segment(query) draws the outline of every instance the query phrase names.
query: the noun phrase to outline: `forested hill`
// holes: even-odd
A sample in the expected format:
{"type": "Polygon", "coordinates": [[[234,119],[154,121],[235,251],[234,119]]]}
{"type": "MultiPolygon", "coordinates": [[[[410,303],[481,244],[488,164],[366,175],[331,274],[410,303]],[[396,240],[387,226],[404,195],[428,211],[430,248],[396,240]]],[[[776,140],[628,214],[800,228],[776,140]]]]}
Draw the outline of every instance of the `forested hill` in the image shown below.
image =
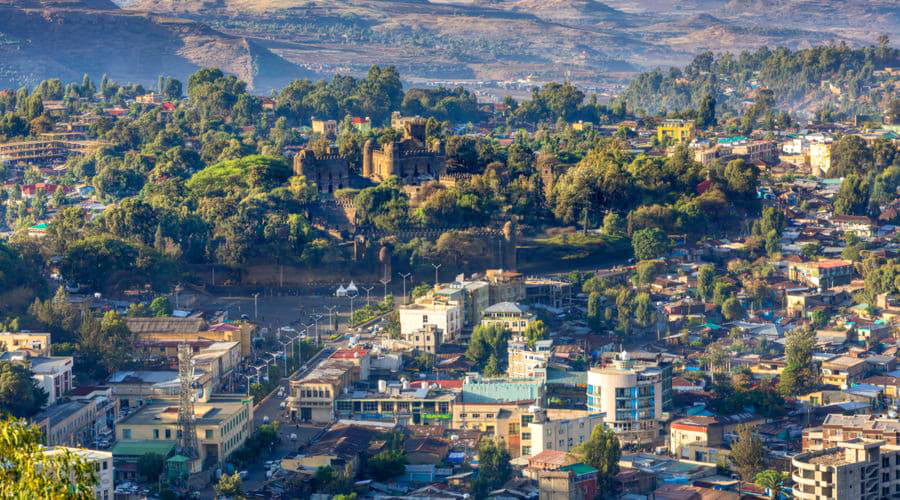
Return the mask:
{"type": "Polygon", "coordinates": [[[714,54],[709,52],[698,55],[686,68],[658,69],[638,75],[629,85],[625,94],[630,108],[646,113],[653,114],[697,109],[705,95],[712,94],[720,112],[738,114],[756,100],[761,92],[770,95],[776,108],[802,115],[809,115],[826,110],[847,115],[881,113],[897,90],[897,69],[900,65],[900,50],[892,47],[886,37],[882,37],[878,46],[852,49],[845,45],[825,45],[794,51],[784,48],[771,49],[766,46],[752,52],[714,54]],[[885,68],[894,68],[892,76],[885,68]]]}

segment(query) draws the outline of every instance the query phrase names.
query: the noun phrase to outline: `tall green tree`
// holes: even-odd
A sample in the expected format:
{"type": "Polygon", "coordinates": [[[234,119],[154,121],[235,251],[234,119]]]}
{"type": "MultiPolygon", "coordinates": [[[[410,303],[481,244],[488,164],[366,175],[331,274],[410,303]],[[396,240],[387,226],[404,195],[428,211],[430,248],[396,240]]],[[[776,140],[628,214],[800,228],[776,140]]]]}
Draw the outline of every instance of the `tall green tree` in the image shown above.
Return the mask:
{"type": "Polygon", "coordinates": [[[741,478],[746,481],[751,481],[764,469],[765,463],[765,449],[761,439],[752,427],[746,424],[742,424],[737,429],[737,439],[732,445],[730,459],[741,478]]]}
{"type": "Polygon", "coordinates": [[[815,346],[815,335],[812,329],[797,329],[787,335],[785,345],[786,365],[779,379],[779,391],[784,395],[801,395],[806,393],[815,386],[818,379],[818,370],[813,358],[813,353],[815,346]]]}
{"type": "Polygon", "coordinates": [[[599,491],[609,491],[612,487],[614,478],[619,471],[619,460],[621,456],[620,443],[613,430],[603,425],[598,425],[592,431],[589,439],[572,450],[572,454],[578,456],[584,463],[598,469],[599,491]]]}
{"type": "Polygon", "coordinates": [[[645,228],[635,232],[632,237],[632,245],[635,257],[640,260],[654,259],[665,255],[669,251],[671,244],[666,234],[661,230],[657,228],[645,228]]]}
{"type": "Polygon", "coordinates": [[[15,417],[29,417],[40,411],[47,402],[48,395],[33,377],[33,373],[26,367],[20,364],[6,361],[0,361],[0,411],[7,413],[15,417]]]}
{"type": "Polygon", "coordinates": [[[480,499],[486,497],[487,493],[501,486],[512,477],[512,468],[510,462],[510,455],[502,441],[496,441],[489,439],[483,439],[480,444],[478,452],[479,460],[478,474],[473,484],[473,491],[476,498],[480,499]]]}

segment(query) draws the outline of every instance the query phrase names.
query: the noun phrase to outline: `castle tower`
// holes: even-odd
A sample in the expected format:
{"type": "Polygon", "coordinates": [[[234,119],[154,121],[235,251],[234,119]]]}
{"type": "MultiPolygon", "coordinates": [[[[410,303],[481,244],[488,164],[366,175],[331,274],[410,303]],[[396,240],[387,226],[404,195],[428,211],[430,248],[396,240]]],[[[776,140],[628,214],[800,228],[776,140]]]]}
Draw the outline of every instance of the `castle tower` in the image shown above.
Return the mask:
{"type": "Polygon", "coordinates": [[[365,142],[363,150],[362,169],[362,173],[363,177],[370,178],[373,176],[373,162],[372,155],[373,157],[374,144],[372,139],[370,139],[365,142]]]}

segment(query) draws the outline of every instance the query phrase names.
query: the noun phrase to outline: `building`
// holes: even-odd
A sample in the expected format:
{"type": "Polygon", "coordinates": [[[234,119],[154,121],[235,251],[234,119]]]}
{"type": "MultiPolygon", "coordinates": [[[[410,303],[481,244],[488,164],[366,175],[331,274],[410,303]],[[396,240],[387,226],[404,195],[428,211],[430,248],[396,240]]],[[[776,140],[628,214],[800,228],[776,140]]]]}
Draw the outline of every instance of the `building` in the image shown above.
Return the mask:
{"type": "Polygon", "coordinates": [[[51,337],[50,333],[26,332],[2,332],[0,335],[0,347],[5,352],[27,351],[34,356],[50,356],[51,337]]]}
{"type": "Polygon", "coordinates": [[[529,303],[540,304],[559,309],[563,309],[571,307],[573,298],[573,287],[571,283],[559,279],[539,277],[525,277],[525,293],[526,299],[529,303]]]}
{"type": "Polygon", "coordinates": [[[80,448],[73,448],[58,446],[42,449],[45,456],[54,456],[68,452],[89,463],[93,466],[96,476],[97,481],[95,485],[95,498],[98,500],[114,500],[114,492],[115,490],[112,452],[80,448]]]}
{"type": "Polygon", "coordinates": [[[525,280],[522,274],[517,272],[500,269],[492,269],[486,271],[486,278],[489,284],[489,300],[490,304],[495,304],[503,302],[519,302],[525,300],[526,296],[525,284],[525,280]]]}
{"type": "Polygon", "coordinates": [[[158,355],[164,355],[173,359],[177,359],[177,346],[182,343],[197,343],[193,351],[197,352],[208,344],[204,344],[199,341],[216,342],[240,342],[242,357],[250,356],[252,352],[252,345],[251,340],[256,328],[253,324],[246,322],[234,322],[209,325],[201,318],[154,317],[124,318],[129,329],[138,336],[139,345],[147,352],[158,355]]]}
{"type": "Polygon", "coordinates": [[[354,373],[359,373],[359,369],[352,361],[329,358],[319,363],[316,367],[301,378],[290,380],[291,397],[287,399],[290,406],[292,419],[298,419],[305,422],[329,423],[334,420],[335,411],[334,404],[337,397],[356,380],[354,373]]]}
{"type": "Polygon", "coordinates": [[[483,326],[498,326],[510,331],[515,335],[523,335],[529,324],[536,320],[536,316],[530,312],[528,307],[517,303],[509,302],[496,303],[485,309],[480,324],[483,326]]]}
{"type": "Polygon", "coordinates": [[[613,429],[623,443],[644,445],[656,442],[660,436],[660,427],[659,422],[666,419],[665,413],[671,404],[671,386],[672,378],[671,365],[658,361],[649,362],[632,359],[628,352],[622,352],[610,365],[591,368],[588,374],[587,399],[588,410],[594,413],[603,413],[607,425],[613,429]]]}
{"type": "Polygon", "coordinates": [[[657,140],[662,143],[667,141],[677,143],[690,142],[694,134],[694,126],[693,122],[684,120],[664,120],[662,124],[657,127],[657,140]]]}
{"type": "Polygon", "coordinates": [[[900,446],[900,421],[892,417],[873,415],[844,415],[832,413],[827,415],[821,427],[803,429],[802,451],[817,451],[836,447],[842,442],[850,441],[856,439],[879,440],[893,446],[900,446]]]}
{"type": "Polygon", "coordinates": [[[0,360],[22,364],[28,367],[33,373],[33,377],[48,394],[47,405],[53,405],[64,395],[73,389],[73,357],[67,356],[32,356],[30,350],[18,350],[11,352],[6,352],[0,355],[0,360]]]}
{"type": "Polygon", "coordinates": [[[534,420],[533,409],[542,405],[544,398],[542,383],[532,382],[510,382],[504,379],[497,380],[469,381],[464,382],[462,390],[452,406],[453,415],[451,429],[473,429],[501,439],[505,442],[512,457],[527,456],[531,455],[531,436],[527,425],[534,420]]]}
{"type": "MultiPolygon", "coordinates": [[[[253,409],[252,398],[241,395],[215,395],[205,402],[195,403],[194,408],[199,458],[205,467],[222,462],[248,439],[253,430],[253,409]]],[[[138,441],[172,441],[178,439],[178,401],[164,400],[150,400],[142,408],[119,422],[116,429],[117,440],[121,442],[138,441]]]]}
{"type": "Polygon", "coordinates": [[[846,233],[851,232],[861,237],[866,238],[872,237],[876,231],[877,227],[872,219],[866,216],[844,215],[834,215],[831,220],[832,224],[837,228],[846,233]]]}
{"type": "MultiPolygon", "coordinates": [[[[533,407],[532,412],[534,420],[527,425],[530,433],[530,445],[529,454],[538,454],[545,450],[568,451],[588,440],[596,427],[604,425],[604,419],[602,414],[579,410],[549,410],[533,407]]],[[[522,456],[528,456],[523,451],[522,456]]]]}
{"type": "Polygon", "coordinates": [[[401,339],[408,343],[411,348],[433,354],[435,354],[442,341],[442,331],[436,325],[428,324],[418,330],[411,332],[405,334],[401,332],[401,339]]]}
{"type": "Polygon", "coordinates": [[[392,117],[392,126],[401,130],[402,138],[387,143],[379,147],[370,139],[364,144],[363,155],[362,176],[379,182],[395,176],[407,184],[415,184],[427,180],[437,180],[446,173],[446,160],[440,140],[426,145],[425,121],[422,117],[402,118],[396,112],[392,117]]]}
{"type": "Polygon", "coordinates": [[[350,187],[350,162],[348,158],[340,155],[330,147],[327,154],[317,155],[314,151],[307,149],[301,150],[293,158],[293,171],[295,175],[304,176],[308,182],[314,182],[321,193],[333,193],[338,190],[350,187]]]}
{"type": "Polygon", "coordinates": [[[508,362],[507,375],[511,380],[522,379],[532,379],[547,380],[547,368],[552,356],[552,340],[545,340],[543,341],[538,341],[533,349],[529,347],[526,342],[516,341],[509,343],[508,348],[508,362]]]}
{"type": "Polygon", "coordinates": [[[336,120],[322,120],[313,118],[311,121],[311,126],[313,133],[334,137],[337,135],[338,129],[338,124],[336,120]]]}
{"type": "Polygon", "coordinates": [[[367,134],[372,131],[372,125],[370,117],[351,117],[351,126],[359,132],[363,134],[367,134]]]}
{"type": "Polygon", "coordinates": [[[51,446],[61,445],[66,446],[85,446],[95,439],[94,426],[98,416],[96,400],[76,400],[55,405],[48,407],[31,418],[32,422],[40,428],[46,445],[51,446]]]}
{"type": "Polygon", "coordinates": [[[357,348],[346,348],[337,350],[329,356],[329,359],[347,362],[353,365],[352,372],[352,377],[353,381],[367,381],[370,375],[372,363],[372,357],[369,349],[357,348]]]}
{"type": "Polygon", "coordinates": [[[427,325],[433,325],[440,330],[445,341],[451,341],[458,337],[462,330],[463,322],[463,307],[456,301],[443,299],[439,296],[425,296],[417,299],[413,304],[401,305],[398,309],[401,335],[407,335],[419,331],[427,325]]]}
{"type": "Polygon", "coordinates": [[[831,143],[819,142],[810,144],[809,149],[809,161],[812,175],[822,177],[826,177],[830,171],[831,167],[831,143]]]}
{"type": "Polygon", "coordinates": [[[724,435],[724,427],[716,418],[703,416],[693,416],[673,421],[669,427],[669,449],[671,454],[680,459],[709,463],[717,463],[726,453],[721,449],[725,446],[724,435]]]}
{"type": "Polygon", "coordinates": [[[376,391],[353,391],[339,395],[335,402],[335,413],[337,418],[394,422],[404,425],[438,425],[449,426],[452,419],[452,405],[458,394],[451,391],[426,387],[422,388],[411,388],[405,380],[398,383],[388,384],[385,380],[380,380],[376,391]]]}
{"type": "Polygon", "coordinates": [[[481,319],[483,312],[490,304],[490,289],[489,284],[485,281],[470,281],[461,279],[451,283],[445,284],[435,289],[432,295],[449,300],[454,300],[460,303],[464,311],[464,325],[476,325],[481,319]]]}
{"type": "Polygon", "coordinates": [[[868,366],[865,359],[848,356],[838,356],[822,363],[822,383],[826,385],[836,386],[842,389],[848,389],[853,384],[860,382],[865,376],[868,366]]]}
{"type": "Polygon", "coordinates": [[[835,259],[791,264],[788,269],[788,276],[790,280],[803,282],[811,286],[824,289],[831,288],[835,286],[846,285],[852,281],[853,271],[853,266],[851,261],[835,259]]]}
{"type": "Polygon", "coordinates": [[[778,147],[777,142],[765,140],[749,141],[734,145],[731,149],[732,154],[750,161],[760,160],[766,162],[773,162],[778,159],[778,147]]]}
{"type": "Polygon", "coordinates": [[[900,495],[900,448],[886,444],[882,441],[854,439],[840,443],[835,447],[822,450],[803,453],[794,456],[791,461],[794,498],[802,500],[814,500],[836,498],[843,500],[850,500],[876,498],[895,498],[900,495]]]}
{"type": "MultiPolygon", "coordinates": [[[[106,383],[111,389],[113,397],[119,400],[121,406],[125,408],[137,408],[143,405],[147,400],[178,399],[180,388],[179,373],[174,370],[135,370],[133,371],[119,371],[114,373],[108,378],[106,383]]],[[[204,403],[208,401],[213,391],[214,382],[211,375],[205,371],[197,369],[194,373],[194,385],[197,389],[197,401],[204,403]]]]}
{"type": "Polygon", "coordinates": [[[168,458],[175,453],[177,442],[174,440],[148,440],[144,441],[134,440],[115,443],[111,451],[113,460],[115,480],[135,480],[139,479],[137,465],[141,457],[148,453],[158,454],[164,458],[168,458]]]}
{"type": "Polygon", "coordinates": [[[212,391],[228,392],[221,389],[232,387],[240,376],[238,372],[242,358],[240,342],[214,342],[205,348],[194,354],[192,358],[195,368],[209,374],[211,379],[212,391]]]}
{"type": "Polygon", "coordinates": [[[539,500],[591,500],[597,496],[597,484],[598,470],[586,464],[579,463],[563,466],[556,470],[542,471],[538,474],[539,500]]]}

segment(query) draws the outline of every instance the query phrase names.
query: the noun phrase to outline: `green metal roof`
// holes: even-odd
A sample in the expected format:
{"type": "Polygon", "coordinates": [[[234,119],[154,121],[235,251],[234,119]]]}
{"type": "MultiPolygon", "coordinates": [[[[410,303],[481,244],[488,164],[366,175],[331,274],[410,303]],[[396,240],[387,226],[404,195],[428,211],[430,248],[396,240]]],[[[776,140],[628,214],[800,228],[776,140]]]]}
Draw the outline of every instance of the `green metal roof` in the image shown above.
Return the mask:
{"type": "Polygon", "coordinates": [[[597,473],[599,472],[598,469],[586,464],[580,463],[560,467],[560,470],[569,470],[573,471],[576,476],[581,476],[586,474],[597,473]]]}
{"type": "Polygon", "coordinates": [[[530,381],[531,382],[479,382],[464,384],[462,392],[462,401],[469,403],[486,403],[510,401],[516,401],[533,400],[538,399],[540,387],[538,383],[530,381]]]}
{"type": "Polygon", "coordinates": [[[191,460],[187,457],[183,455],[175,455],[167,460],[167,462],[184,463],[189,461],[191,460]]]}
{"type": "Polygon", "coordinates": [[[551,368],[547,368],[547,382],[553,384],[582,386],[587,384],[587,371],[568,371],[551,368]]]}
{"type": "Polygon", "coordinates": [[[156,453],[166,457],[174,448],[177,441],[169,440],[136,440],[134,441],[121,441],[115,444],[112,450],[112,455],[133,456],[141,456],[147,453],[156,453]]]}
{"type": "Polygon", "coordinates": [[[734,136],[736,137],[733,137],[721,138],[716,141],[721,144],[726,144],[735,142],[739,142],[743,141],[748,140],[748,138],[744,136],[734,136]]]}

